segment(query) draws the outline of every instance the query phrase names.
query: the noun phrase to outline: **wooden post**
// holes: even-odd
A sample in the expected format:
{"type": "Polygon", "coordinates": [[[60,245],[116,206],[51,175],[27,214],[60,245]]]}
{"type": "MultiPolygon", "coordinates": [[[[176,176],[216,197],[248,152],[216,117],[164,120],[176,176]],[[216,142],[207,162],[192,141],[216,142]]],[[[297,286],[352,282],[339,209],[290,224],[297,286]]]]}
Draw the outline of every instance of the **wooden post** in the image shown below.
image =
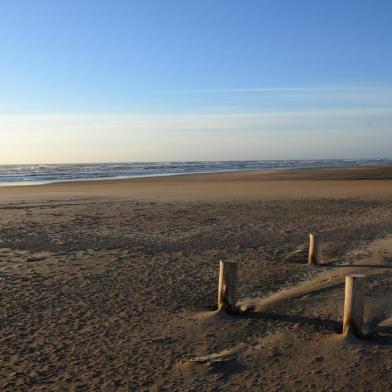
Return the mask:
{"type": "Polygon", "coordinates": [[[319,235],[315,234],[310,234],[309,237],[310,242],[309,243],[309,247],[308,264],[313,264],[318,265],[320,261],[320,252],[319,247],[320,243],[320,239],[319,235]]]}
{"type": "Polygon", "coordinates": [[[234,261],[220,261],[219,281],[218,294],[218,310],[223,310],[229,314],[234,314],[238,313],[238,309],[236,305],[236,299],[238,279],[238,262],[234,261]]]}
{"type": "Polygon", "coordinates": [[[351,274],[351,275],[346,276],[345,287],[344,317],[343,320],[343,334],[347,335],[351,333],[360,338],[364,336],[363,326],[364,303],[366,283],[366,275],[351,274]]]}

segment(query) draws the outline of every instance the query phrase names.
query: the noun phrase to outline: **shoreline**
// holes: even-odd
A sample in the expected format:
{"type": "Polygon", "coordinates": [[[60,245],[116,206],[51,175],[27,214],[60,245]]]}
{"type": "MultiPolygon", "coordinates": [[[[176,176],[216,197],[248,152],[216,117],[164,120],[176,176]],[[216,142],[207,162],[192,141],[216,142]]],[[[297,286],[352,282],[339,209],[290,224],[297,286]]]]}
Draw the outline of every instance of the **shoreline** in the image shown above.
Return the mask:
{"type": "MultiPolygon", "coordinates": [[[[257,174],[262,175],[281,174],[285,174],[289,176],[292,174],[313,174],[317,171],[330,174],[334,173],[338,174],[339,172],[349,175],[356,174],[355,171],[360,172],[369,171],[374,172],[370,174],[372,179],[392,179],[392,164],[382,164],[378,165],[365,165],[345,166],[333,167],[335,166],[326,167],[286,168],[279,167],[275,168],[257,169],[230,170],[218,171],[205,171],[186,173],[168,173],[134,176],[94,178],[65,180],[57,180],[46,182],[28,183],[30,182],[20,182],[16,185],[11,183],[7,184],[0,184],[0,189],[14,187],[14,188],[27,187],[32,187],[81,184],[92,183],[111,183],[134,182],[155,179],[177,177],[200,176],[235,174],[257,174]],[[385,177],[379,178],[376,170],[383,171],[391,169],[390,177],[386,178],[385,177]]],[[[359,178],[351,178],[354,180],[359,178]]],[[[317,181],[317,178],[312,179],[317,181]]],[[[293,180],[298,178],[292,178],[293,180]]]]}
{"type": "Polygon", "coordinates": [[[147,179],[165,177],[173,177],[182,176],[210,174],[240,173],[247,172],[275,170],[290,170],[285,168],[273,168],[271,169],[251,169],[235,170],[213,171],[205,171],[186,173],[167,173],[146,175],[134,176],[125,176],[109,177],[93,178],[79,179],[61,180],[57,180],[41,182],[28,181],[15,183],[0,183],[0,188],[5,187],[13,187],[36,186],[42,186],[62,184],[94,182],[111,181],[122,181],[143,179],[147,179]]]}
{"type": "Polygon", "coordinates": [[[392,165],[341,168],[271,169],[223,172],[217,173],[195,173],[125,179],[107,179],[59,182],[40,185],[12,186],[0,187],[0,200],[19,199],[84,198],[103,198],[160,201],[231,200],[239,200],[305,198],[348,198],[352,197],[379,198],[392,197],[392,165]]]}
{"type": "MultiPolygon", "coordinates": [[[[181,172],[161,173],[137,175],[131,175],[108,177],[84,178],[62,179],[29,181],[1,182],[0,180],[0,189],[4,187],[18,187],[41,186],[76,183],[111,181],[123,181],[154,178],[199,175],[216,174],[258,172],[262,173],[269,172],[284,172],[322,170],[335,170],[377,168],[392,166],[392,163],[384,161],[384,163],[359,163],[359,162],[348,165],[315,166],[293,167],[277,167],[255,168],[231,169],[212,170],[188,172],[181,172]]],[[[71,165],[80,165],[78,164],[68,164],[71,165]]]]}

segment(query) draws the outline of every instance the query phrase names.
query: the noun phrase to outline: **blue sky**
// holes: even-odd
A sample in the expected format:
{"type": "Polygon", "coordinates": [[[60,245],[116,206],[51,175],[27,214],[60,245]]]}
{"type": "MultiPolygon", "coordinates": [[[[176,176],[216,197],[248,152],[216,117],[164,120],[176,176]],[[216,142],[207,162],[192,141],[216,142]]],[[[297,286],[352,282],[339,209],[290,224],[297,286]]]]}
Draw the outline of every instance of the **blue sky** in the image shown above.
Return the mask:
{"type": "Polygon", "coordinates": [[[113,0],[21,1],[15,0],[2,3],[0,17],[0,133],[4,142],[0,146],[0,163],[161,160],[208,159],[250,159],[391,157],[387,145],[392,143],[392,1],[310,1],[159,0],[127,1],[113,0]]]}

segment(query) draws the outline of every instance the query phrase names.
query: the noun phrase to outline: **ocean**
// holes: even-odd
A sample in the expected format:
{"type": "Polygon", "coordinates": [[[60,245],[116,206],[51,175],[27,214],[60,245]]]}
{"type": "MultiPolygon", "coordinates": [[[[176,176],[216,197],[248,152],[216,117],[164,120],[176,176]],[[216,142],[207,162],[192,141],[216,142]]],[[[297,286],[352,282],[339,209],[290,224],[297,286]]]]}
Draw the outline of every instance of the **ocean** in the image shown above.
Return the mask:
{"type": "Polygon", "coordinates": [[[78,181],[83,180],[119,179],[199,173],[207,173],[237,171],[243,171],[263,169],[304,168],[349,167],[354,166],[392,164],[392,159],[384,159],[372,160],[368,159],[356,160],[339,159],[335,160],[276,160],[254,161],[204,161],[182,162],[151,162],[80,164],[13,165],[0,165],[0,186],[21,185],[34,185],[58,182],[78,181]]]}

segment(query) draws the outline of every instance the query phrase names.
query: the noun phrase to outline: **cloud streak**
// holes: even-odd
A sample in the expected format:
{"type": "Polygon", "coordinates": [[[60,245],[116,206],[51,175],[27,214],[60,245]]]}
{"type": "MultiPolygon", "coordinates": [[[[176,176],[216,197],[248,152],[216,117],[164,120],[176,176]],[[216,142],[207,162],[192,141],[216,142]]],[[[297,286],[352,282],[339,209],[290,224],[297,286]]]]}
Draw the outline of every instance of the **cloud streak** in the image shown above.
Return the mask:
{"type": "Polygon", "coordinates": [[[54,133],[62,130],[79,131],[93,129],[97,131],[110,129],[117,130],[162,132],[160,131],[188,131],[232,130],[241,131],[248,130],[271,131],[280,129],[293,130],[297,126],[321,130],[341,128],[352,129],[371,123],[389,127],[392,121],[392,108],[382,108],[359,108],[305,111],[278,111],[245,113],[241,112],[233,113],[198,113],[176,114],[150,114],[146,115],[128,114],[74,114],[0,115],[0,132],[36,131],[44,129],[50,130],[54,133]]]}
{"type": "Polygon", "coordinates": [[[215,103],[223,105],[228,104],[240,106],[246,111],[247,107],[254,107],[257,105],[271,109],[285,107],[287,111],[291,108],[295,108],[299,105],[306,105],[308,109],[315,109],[326,105],[337,108],[341,107],[342,105],[355,107],[359,104],[367,107],[371,107],[379,105],[388,106],[392,106],[392,85],[381,85],[359,84],[357,85],[345,85],[290,87],[265,87],[243,88],[219,88],[188,90],[177,91],[176,94],[186,97],[191,100],[196,98],[200,99],[209,100],[213,99],[215,103]]]}
{"type": "Polygon", "coordinates": [[[192,89],[186,90],[177,90],[176,93],[181,93],[185,94],[192,93],[203,93],[208,94],[213,93],[298,93],[296,92],[305,93],[345,93],[350,92],[350,93],[362,91],[363,92],[378,92],[382,91],[387,92],[392,92],[392,85],[379,84],[365,84],[348,85],[341,85],[307,86],[258,87],[245,87],[223,88],[192,89]]]}

